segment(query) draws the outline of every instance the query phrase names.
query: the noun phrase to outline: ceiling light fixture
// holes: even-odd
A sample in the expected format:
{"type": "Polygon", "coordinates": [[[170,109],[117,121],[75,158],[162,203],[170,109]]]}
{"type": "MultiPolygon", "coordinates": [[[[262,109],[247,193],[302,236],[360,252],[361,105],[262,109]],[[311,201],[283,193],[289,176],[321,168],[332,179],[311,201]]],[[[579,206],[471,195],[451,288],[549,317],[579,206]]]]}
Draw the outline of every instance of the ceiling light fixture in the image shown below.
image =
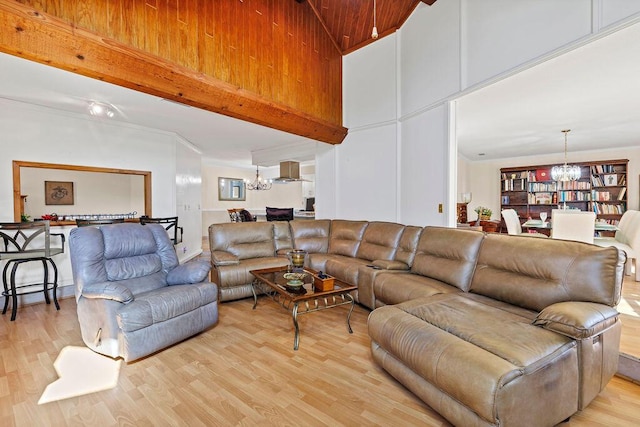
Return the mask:
{"type": "Polygon", "coordinates": [[[113,118],[115,114],[113,107],[109,104],[102,103],[93,101],[88,105],[89,113],[94,116],[113,118]]]}
{"type": "Polygon", "coordinates": [[[373,28],[371,36],[373,39],[377,39],[378,38],[378,34],[376,18],[376,0],[373,0],[374,5],[373,12],[373,28]]]}
{"type": "Polygon", "coordinates": [[[265,180],[263,181],[259,174],[258,166],[256,166],[256,175],[255,180],[251,182],[247,179],[245,179],[245,183],[248,190],[270,190],[272,186],[272,180],[265,180]]]}
{"type": "Polygon", "coordinates": [[[551,171],[551,176],[554,181],[558,181],[562,182],[573,181],[579,180],[581,176],[581,170],[579,166],[567,164],[567,135],[570,131],[570,129],[562,130],[564,134],[564,165],[560,166],[554,166],[551,171]]]}

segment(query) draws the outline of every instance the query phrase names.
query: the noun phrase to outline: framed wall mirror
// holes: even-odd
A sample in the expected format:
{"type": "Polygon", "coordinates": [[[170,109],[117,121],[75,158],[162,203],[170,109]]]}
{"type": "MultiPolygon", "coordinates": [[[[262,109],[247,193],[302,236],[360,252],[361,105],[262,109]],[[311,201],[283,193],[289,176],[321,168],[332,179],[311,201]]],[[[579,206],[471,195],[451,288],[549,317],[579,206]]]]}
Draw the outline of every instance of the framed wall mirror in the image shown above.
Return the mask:
{"type": "Polygon", "coordinates": [[[246,201],[246,191],[245,184],[244,180],[236,178],[218,177],[218,200],[223,201],[246,201]]]}

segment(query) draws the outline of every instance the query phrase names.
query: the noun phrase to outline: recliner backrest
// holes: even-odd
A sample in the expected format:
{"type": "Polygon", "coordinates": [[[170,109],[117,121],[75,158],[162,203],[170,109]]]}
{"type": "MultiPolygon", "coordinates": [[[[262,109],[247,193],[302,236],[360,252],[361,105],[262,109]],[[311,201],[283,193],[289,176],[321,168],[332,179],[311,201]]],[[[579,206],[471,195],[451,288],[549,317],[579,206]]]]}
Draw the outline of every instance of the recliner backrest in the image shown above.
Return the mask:
{"type": "Polygon", "coordinates": [[[357,258],[363,259],[371,261],[378,260],[393,260],[401,237],[404,229],[403,225],[395,223],[383,222],[370,222],[367,226],[356,254],[357,258]]]}
{"type": "Polygon", "coordinates": [[[84,285],[103,282],[118,282],[126,285],[134,295],[161,287],[166,286],[166,274],[179,264],[173,245],[164,228],[158,224],[143,225],[132,223],[105,225],[98,227],[86,227],[74,228],[70,234],[70,243],[75,249],[71,255],[76,292],[76,296],[80,295],[84,285]]]}
{"type": "Polygon", "coordinates": [[[240,260],[245,259],[267,257],[271,257],[275,256],[275,248],[273,223],[269,222],[258,222],[250,223],[227,223],[213,224],[209,226],[209,239],[211,251],[225,251],[234,255],[240,260]]]}
{"type": "Polygon", "coordinates": [[[624,252],[618,250],[614,247],[602,247],[566,240],[519,238],[492,233],[488,233],[480,250],[477,267],[469,291],[531,310],[539,311],[554,303],[566,301],[578,301],[599,303],[615,307],[620,299],[625,257],[624,252]]]}
{"type": "Polygon", "coordinates": [[[469,290],[474,272],[480,248],[484,239],[484,233],[478,231],[450,228],[429,226],[424,228],[419,240],[414,262],[411,268],[412,273],[436,279],[465,291],[469,290]]]}
{"type": "Polygon", "coordinates": [[[325,219],[319,220],[298,220],[289,222],[294,249],[304,250],[310,253],[327,253],[328,249],[331,226],[331,220],[325,219]]]}
{"type": "Polygon", "coordinates": [[[356,255],[366,229],[369,223],[365,221],[339,220],[332,220],[328,253],[347,256],[350,257],[356,257],[356,255]]]}
{"type": "Polygon", "coordinates": [[[409,268],[413,264],[417,249],[418,242],[424,227],[410,226],[405,226],[395,255],[395,260],[405,263],[409,268]]]}

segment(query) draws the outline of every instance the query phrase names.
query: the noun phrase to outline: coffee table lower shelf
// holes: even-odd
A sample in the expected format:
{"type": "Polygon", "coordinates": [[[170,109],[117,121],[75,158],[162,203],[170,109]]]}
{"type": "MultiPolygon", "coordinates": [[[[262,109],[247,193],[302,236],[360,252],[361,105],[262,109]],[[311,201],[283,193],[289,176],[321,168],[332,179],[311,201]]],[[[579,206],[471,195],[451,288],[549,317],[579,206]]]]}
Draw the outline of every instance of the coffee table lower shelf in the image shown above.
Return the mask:
{"type": "MultiPolygon", "coordinates": [[[[298,315],[310,313],[346,305],[350,306],[346,317],[347,331],[353,333],[350,323],[350,319],[354,308],[355,302],[353,296],[349,293],[356,289],[355,286],[343,284],[343,287],[331,291],[321,292],[314,292],[309,289],[304,290],[308,293],[300,295],[289,291],[283,286],[268,280],[258,270],[251,273],[256,277],[252,283],[252,291],[254,299],[253,309],[256,309],[258,300],[258,293],[264,293],[286,310],[290,312],[293,320],[294,328],[294,350],[298,350],[300,338],[300,330],[298,322],[298,315]]],[[[305,287],[309,288],[309,284],[305,284],[305,287]]]]}

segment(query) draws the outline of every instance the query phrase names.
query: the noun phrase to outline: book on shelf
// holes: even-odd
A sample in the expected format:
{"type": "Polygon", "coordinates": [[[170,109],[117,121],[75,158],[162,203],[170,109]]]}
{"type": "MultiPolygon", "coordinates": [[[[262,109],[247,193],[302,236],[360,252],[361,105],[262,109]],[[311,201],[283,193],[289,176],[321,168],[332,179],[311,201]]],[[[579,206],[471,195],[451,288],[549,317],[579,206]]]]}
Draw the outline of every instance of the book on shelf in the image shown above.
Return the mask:
{"type": "Polygon", "coordinates": [[[535,198],[535,204],[552,204],[552,194],[550,193],[536,193],[535,198]]]}
{"type": "Polygon", "coordinates": [[[617,197],[619,201],[624,200],[625,198],[626,191],[626,187],[623,187],[618,194],[618,197],[617,197]]]}

